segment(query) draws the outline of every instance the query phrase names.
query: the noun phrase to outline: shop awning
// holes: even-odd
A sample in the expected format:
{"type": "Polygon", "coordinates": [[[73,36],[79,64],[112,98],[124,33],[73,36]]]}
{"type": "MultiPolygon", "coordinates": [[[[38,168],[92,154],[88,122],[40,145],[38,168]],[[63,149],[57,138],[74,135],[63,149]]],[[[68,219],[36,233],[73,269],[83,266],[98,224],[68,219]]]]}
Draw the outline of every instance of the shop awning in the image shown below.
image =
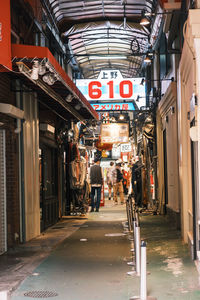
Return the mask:
{"type": "Polygon", "coordinates": [[[98,119],[99,117],[97,113],[76,86],[64,70],[51,53],[48,48],[44,47],[24,45],[12,44],[13,69],[17,69],[15,68],[18,67],[19,72],[28,79],[36,90],[42,90],[42,93],[44,93],[53,99],[66,110],[69,112],[72,119],[77,119],[83,121],[86,119],[98,119]],[[43,71],[38,71],[39,66],[43,68],[43,71]],[[48,77],[49,79],[53,78],[53,81],[49,81],[48,77]]]}

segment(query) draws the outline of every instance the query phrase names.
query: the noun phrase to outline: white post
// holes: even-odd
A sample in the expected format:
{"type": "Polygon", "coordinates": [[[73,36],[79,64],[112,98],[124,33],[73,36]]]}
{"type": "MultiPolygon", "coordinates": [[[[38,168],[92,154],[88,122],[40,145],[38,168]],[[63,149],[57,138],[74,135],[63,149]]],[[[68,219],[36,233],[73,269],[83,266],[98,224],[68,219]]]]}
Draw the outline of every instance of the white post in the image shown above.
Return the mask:
{"type": "Polygon", "coordinates": [[[8,300],[8,291],[0,291],[0,300],[8,300]]]}
{"type": "Polygon", "coordinates": [[[146,300],[147,298],[147,286],[146,269],[146,245],[145,241],[142,241],[141,244],[141,272],[140,289],[140,296],[141,300],[146,300]]]}
{"type": "Polygon", "coordinates": [[[139,227],[137,223],[136,225],[136,231],[135,242],[136,246],[135,244],[136,248],[135,250],[136,262],[136,272],[139,277],[140,275],[140,225],[139,227]]]}

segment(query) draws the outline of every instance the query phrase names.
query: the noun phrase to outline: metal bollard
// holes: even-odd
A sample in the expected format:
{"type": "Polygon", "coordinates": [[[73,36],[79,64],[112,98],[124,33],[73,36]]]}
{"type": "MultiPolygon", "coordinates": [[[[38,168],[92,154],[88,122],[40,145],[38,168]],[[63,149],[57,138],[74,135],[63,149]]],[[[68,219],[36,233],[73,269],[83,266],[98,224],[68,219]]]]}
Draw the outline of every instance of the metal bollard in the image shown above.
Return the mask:
{"type": "Polygon", "coordinates": [[[132,229],[132,219],[131,221],[132,217],[131,219],[131,212],[132,214],[131,210],[131,206],[130,197],[128,201],[129,215],[129,223],[130,227],[129,225],[129,231],[133,230],[132,229]]]}
{"type": "Polygon", "coordinates": [[[140,296],[135,296],[130,298],[130,300],[134,300],[132,299],[139,300],[157,300],[156,298],[151,296],[147,296],[147,273],[146,266],[147,262],[146,257],[146,243],[147,242],[143,241],[141,243],[141,268],[140,285],[140,296]]]}
{"type": "Polygon", "coordinates": [[[135,249],[136,265],[136,273],[139,277],[140,275],[140,225],[139,227],[137,223],[136,225],[135,232],[135,249]]]}
{"type": "Polygon", "coordinates": [[[135,265],[135,271],[127,272],[128,275],[135,275],[140,276],[140,272],[141,268],[140,263],[140,228],[137,224],[136,222],[135,224],[134,241],[135,257],[135,262],[130,262],[127,264],[131,265],[135,265]]]}
{"type": "Polygon", "coordinates": [[[133,220],[133,207],[132,198],[133,197],[129,196],[129,201],[130,205],[129,203],[130,207],[130,218],[131,226],[132,228],[133,220]]]}
{"type": "Polygon", "coordinates": [[[128,228],[130,231],[130,226],[129,221],[130,223],[129,212],[129,203],[127,198],[126,203],[126,208],[127,216],[128,228]]]}
{"type": "Polygon", "coordinates": [[[135,215],[136,221],[139,227],[140,222],[139,219],[139,214],[137,210],[136,209],[135,215]]]}
{"type": "Polygon", "coordinates": [[[0,291],[0,300],[8,300],[9,299],[8,296],[8,291],[0,291]]]}
{"type": "Polygon", "coordinates": [[[140,289],[140,296],[141,300],[146,300],[147,296],[147,286],[146,281],[147,283],[146,273],[147,275],[146,268],[146,245],[145,241],[142,241],[141,244],[141,272],[140,289]]]}

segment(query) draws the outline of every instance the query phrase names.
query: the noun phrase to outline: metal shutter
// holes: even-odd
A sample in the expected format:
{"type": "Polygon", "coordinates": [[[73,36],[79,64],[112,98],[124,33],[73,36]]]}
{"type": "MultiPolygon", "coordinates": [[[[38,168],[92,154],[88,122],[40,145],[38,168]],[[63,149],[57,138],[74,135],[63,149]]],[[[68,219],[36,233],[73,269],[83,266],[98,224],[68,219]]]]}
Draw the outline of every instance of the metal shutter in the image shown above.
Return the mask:
{"type": "Polygon", "coordinates": [[[0,255],[7,251],[7,229],[6,210],[6,165],[5,146],[5,141],[6,143],[5,136],[5,130],[0,130],[0,255]]]}

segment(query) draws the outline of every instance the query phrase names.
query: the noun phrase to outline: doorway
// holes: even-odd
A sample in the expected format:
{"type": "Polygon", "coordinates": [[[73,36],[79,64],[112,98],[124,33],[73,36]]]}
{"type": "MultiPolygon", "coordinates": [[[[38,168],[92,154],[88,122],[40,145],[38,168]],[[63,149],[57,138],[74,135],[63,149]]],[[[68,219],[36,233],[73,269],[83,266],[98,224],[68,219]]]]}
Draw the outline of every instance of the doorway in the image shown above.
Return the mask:
{"type": "Polygon", "coordinates": [[[39,154],[40,168],[40,211],[41,231],[43,231],[50,226],[51,226],[57,222],[59,218],[59,205],[58,198],[57,167],[57,163],[56,159],[57,155],[57,150],[53,148],[49,147],[45,145],[41,145],[39,154]]]}
{"type": "Polygon", "coordinates": [[[192,259],[196,260],[197,258],[197,251],[200,251],[199,246],[200,248],[199,242],[199,238],[198,237],[200,236],[199,229],[199,225],[197,220],[199,219],[199,213],[198,194],[198,142],[195,142],[191,141],[191,158],[192,178],[192,216],[193,218],[192,223],[193,228],[191,229],[193,233],[193,240],[192,259]]]}
{"type": "Polygon", "coordinates": [[[163,132],[163,149],[164,163],[164,167],[163,165],[164,169],[164,198],[165,196],[164,206],[163,210],[164,214],[167,214],[168,195],[168,178],[167,161],[167,143],[166,128],[163,132]]]}

